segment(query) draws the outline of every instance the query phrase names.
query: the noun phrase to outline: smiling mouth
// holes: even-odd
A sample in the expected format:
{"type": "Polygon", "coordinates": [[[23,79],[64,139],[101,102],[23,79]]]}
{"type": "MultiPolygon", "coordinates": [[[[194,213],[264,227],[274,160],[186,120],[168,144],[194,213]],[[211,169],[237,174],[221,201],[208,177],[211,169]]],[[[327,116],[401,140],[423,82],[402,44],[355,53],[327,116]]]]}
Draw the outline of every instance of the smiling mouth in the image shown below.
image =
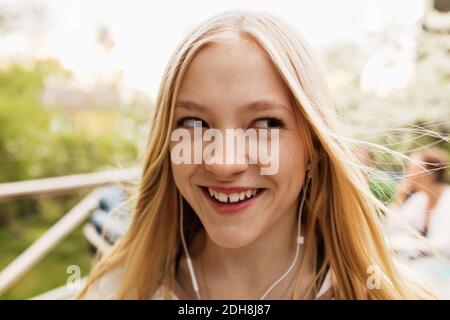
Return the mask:
{"type": "Polygon", "coordinates": [[[211,200],[219,204],[230,204],[228,205],[242,204],[246,203],[255,198],[259,196],[262,192],[267,189],[261,188],[253,188],[245,190],[238,192],[226,193],[216,190],[212,188],[205,187],[201,187],[204,194],[211,200]]]}

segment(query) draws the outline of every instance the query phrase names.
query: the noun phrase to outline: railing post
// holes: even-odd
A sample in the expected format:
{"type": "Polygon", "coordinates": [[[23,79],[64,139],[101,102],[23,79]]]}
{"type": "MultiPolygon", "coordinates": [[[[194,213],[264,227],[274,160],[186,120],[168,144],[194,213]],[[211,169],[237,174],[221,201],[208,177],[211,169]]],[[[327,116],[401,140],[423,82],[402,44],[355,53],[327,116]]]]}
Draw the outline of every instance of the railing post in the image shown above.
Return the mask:
{"type": "Polygon", "coordinates": [[[93,209],[95,209],[98,205],[100,190],[94,190],[74,207],[55,224],[43,235],[29,247],[11,263],[0,273],[0,295],[13,285],[18,279],[36,264],[51,250],[63,239],[85,220],[93,209]]]}
{"type": "Polygon", "coordinates": [[[44,196],[54,195],[71,192],[83,188],[91,188],[96,187],[114,182],[119,182],[134,181],[138,177],[139,171],[136,167],[131,169],[117,170],[80,174],[59,177],[55,177],[33,180],[5,183],[0,184],[0,201],[8,201],[35,196],[46,195],[44,196]]]}

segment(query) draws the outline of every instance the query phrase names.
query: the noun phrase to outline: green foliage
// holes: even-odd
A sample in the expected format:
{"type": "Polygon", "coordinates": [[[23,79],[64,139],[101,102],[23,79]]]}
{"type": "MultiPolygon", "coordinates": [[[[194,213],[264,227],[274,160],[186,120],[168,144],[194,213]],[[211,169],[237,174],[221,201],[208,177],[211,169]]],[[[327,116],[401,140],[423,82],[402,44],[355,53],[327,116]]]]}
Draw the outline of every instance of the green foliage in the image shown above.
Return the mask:
{"type": "MultiPolygon", "coordinates": [[[[68,265],[76,265],[80,267],[82,277],[86,276],[89,272],[93,260],[93,256],[89,246],[82,233],[82,227],[80,226],[65,239],[28,273],[23,276],[16,284],[2,295],[0,299],[27,299],[65,284],[68,276],[67,271],[68,265]]],[[[9,264],[16,256],[30,245],[37,239],[55,222],[57,217],[60,212],[56,210],[49,215],[53,218],[46,217],[44,218],[38,215],[22,219],[21,222],[24,227],[24,233],[19,237],[6,229],[0,229],[0,243],[2,247],[2,253],[0,256],[0,270],[9,264]]]]}
{"type": "Polygon", "coordinates": [[[51,109],[42,105],[40,101],[44,80],[47,75],[58,72],[63,73],[54,63],[46,61],[38,63],[32,68],[28,70],[21,66],[15,65],[0,73],[0,149],[1,159],[0,182],[18,181],[55,175],[71,174],[92,171],[105,166],[113,166],[118,162],[129,164],[136,160],[137,156],[136,142],[122,138],[120,132],[113,132],[113,135],[91,137],[87,134],[81,133],[57,133],[50,130],[51,117],[63,112],[55,108],[51,109]]]}
{"type": "Polygon", "coordinates": [[[385,175],[378,174],[374,174],[370,176],[369,181],[369,186],[371,191],[377,199],[385,204],[389,204],[393,200],[395,193],[395,184],[393,180],[389,178],[385,175]]]}
{"type": "MultiPolygon", "coordinates": [[[[0,70],[0,183],[91,172],[115,167],[119,164],[124,167],[137,165],[139,138],[131,131],[125,133],[114,127],[94,136],[82,130],[65,132],[52,130],[52,121],[55,117],[71,119],[71,115],[61,108],[44,106],[41,101],[41,97],[47,76],[70,77],[70,74],[53,61],[39,61],[30,66],[12,65],[5,69],[0,70]]],[[[62,196],[28,199],[12,202],[0,203],[0,271],[37,239],[86,195],[87,190],[62,196]]],[[[28,298],[64,284],[67,278],[66,268],[73,264],[80,266],[83,277],[88,273],[92,260],[92,252],[79,227],[35,267],[1,297],[8,299],[28,298]]],[[[125,106],[114,112],[121,112],[120,117],[131,123],[135,123],[129,110],[125,106]]]]}

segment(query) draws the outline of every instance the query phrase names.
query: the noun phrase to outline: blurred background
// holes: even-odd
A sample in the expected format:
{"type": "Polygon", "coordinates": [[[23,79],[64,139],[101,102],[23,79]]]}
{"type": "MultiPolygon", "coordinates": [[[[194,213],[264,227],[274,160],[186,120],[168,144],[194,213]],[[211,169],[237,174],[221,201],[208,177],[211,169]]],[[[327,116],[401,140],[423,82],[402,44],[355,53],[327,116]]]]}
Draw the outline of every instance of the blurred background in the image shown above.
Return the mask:
{"type": "MultiPolygon", "coordinates": [[[[227,9],[242,8],[269,11],[289,21],[308,39],[322,59],[332,96],[342,120],[351,127],[352,136],[384,145],[399,152],[409,152],[433,145],[449,155],[450,95],[450,0],[371,1],[367,0],[319,1],[166,1],[47,0],[0,0],[0,271],[0,299],[28,299],[50,291],[64,297],[62,291],[51,291],[68,283],[68,277],[83,278],[88,274],[96,251],[106,250],[123,232],[127,223],[127,208],[117,211],[113,222],[106,218],[112,207],[128,196],[117,184],[126,183],[136,175],[145,149],[149,121],[162,74],[171,53],[184,35],[196,24],[212,15],[227,9]],[[108,236],[99,238],[97,234],[106,232],[108,236]]],[[[379,170],[401,171],[402,163],[377,154],[374,159],[379,170]]]]}

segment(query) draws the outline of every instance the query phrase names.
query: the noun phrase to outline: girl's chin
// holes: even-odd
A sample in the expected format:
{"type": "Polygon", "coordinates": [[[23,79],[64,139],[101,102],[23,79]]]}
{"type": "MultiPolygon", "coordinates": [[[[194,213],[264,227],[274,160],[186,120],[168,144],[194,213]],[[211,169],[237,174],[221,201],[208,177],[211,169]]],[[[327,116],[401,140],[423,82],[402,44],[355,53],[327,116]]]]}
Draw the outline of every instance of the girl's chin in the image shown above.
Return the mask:
{"type": "Polygon", "coordinates": [[[208,232],[209,237],[217,246],[229,249],[235,249],[247,247],[255,241],[258,235],[252,235],[239,233],[221,232],[208,232]]]}

